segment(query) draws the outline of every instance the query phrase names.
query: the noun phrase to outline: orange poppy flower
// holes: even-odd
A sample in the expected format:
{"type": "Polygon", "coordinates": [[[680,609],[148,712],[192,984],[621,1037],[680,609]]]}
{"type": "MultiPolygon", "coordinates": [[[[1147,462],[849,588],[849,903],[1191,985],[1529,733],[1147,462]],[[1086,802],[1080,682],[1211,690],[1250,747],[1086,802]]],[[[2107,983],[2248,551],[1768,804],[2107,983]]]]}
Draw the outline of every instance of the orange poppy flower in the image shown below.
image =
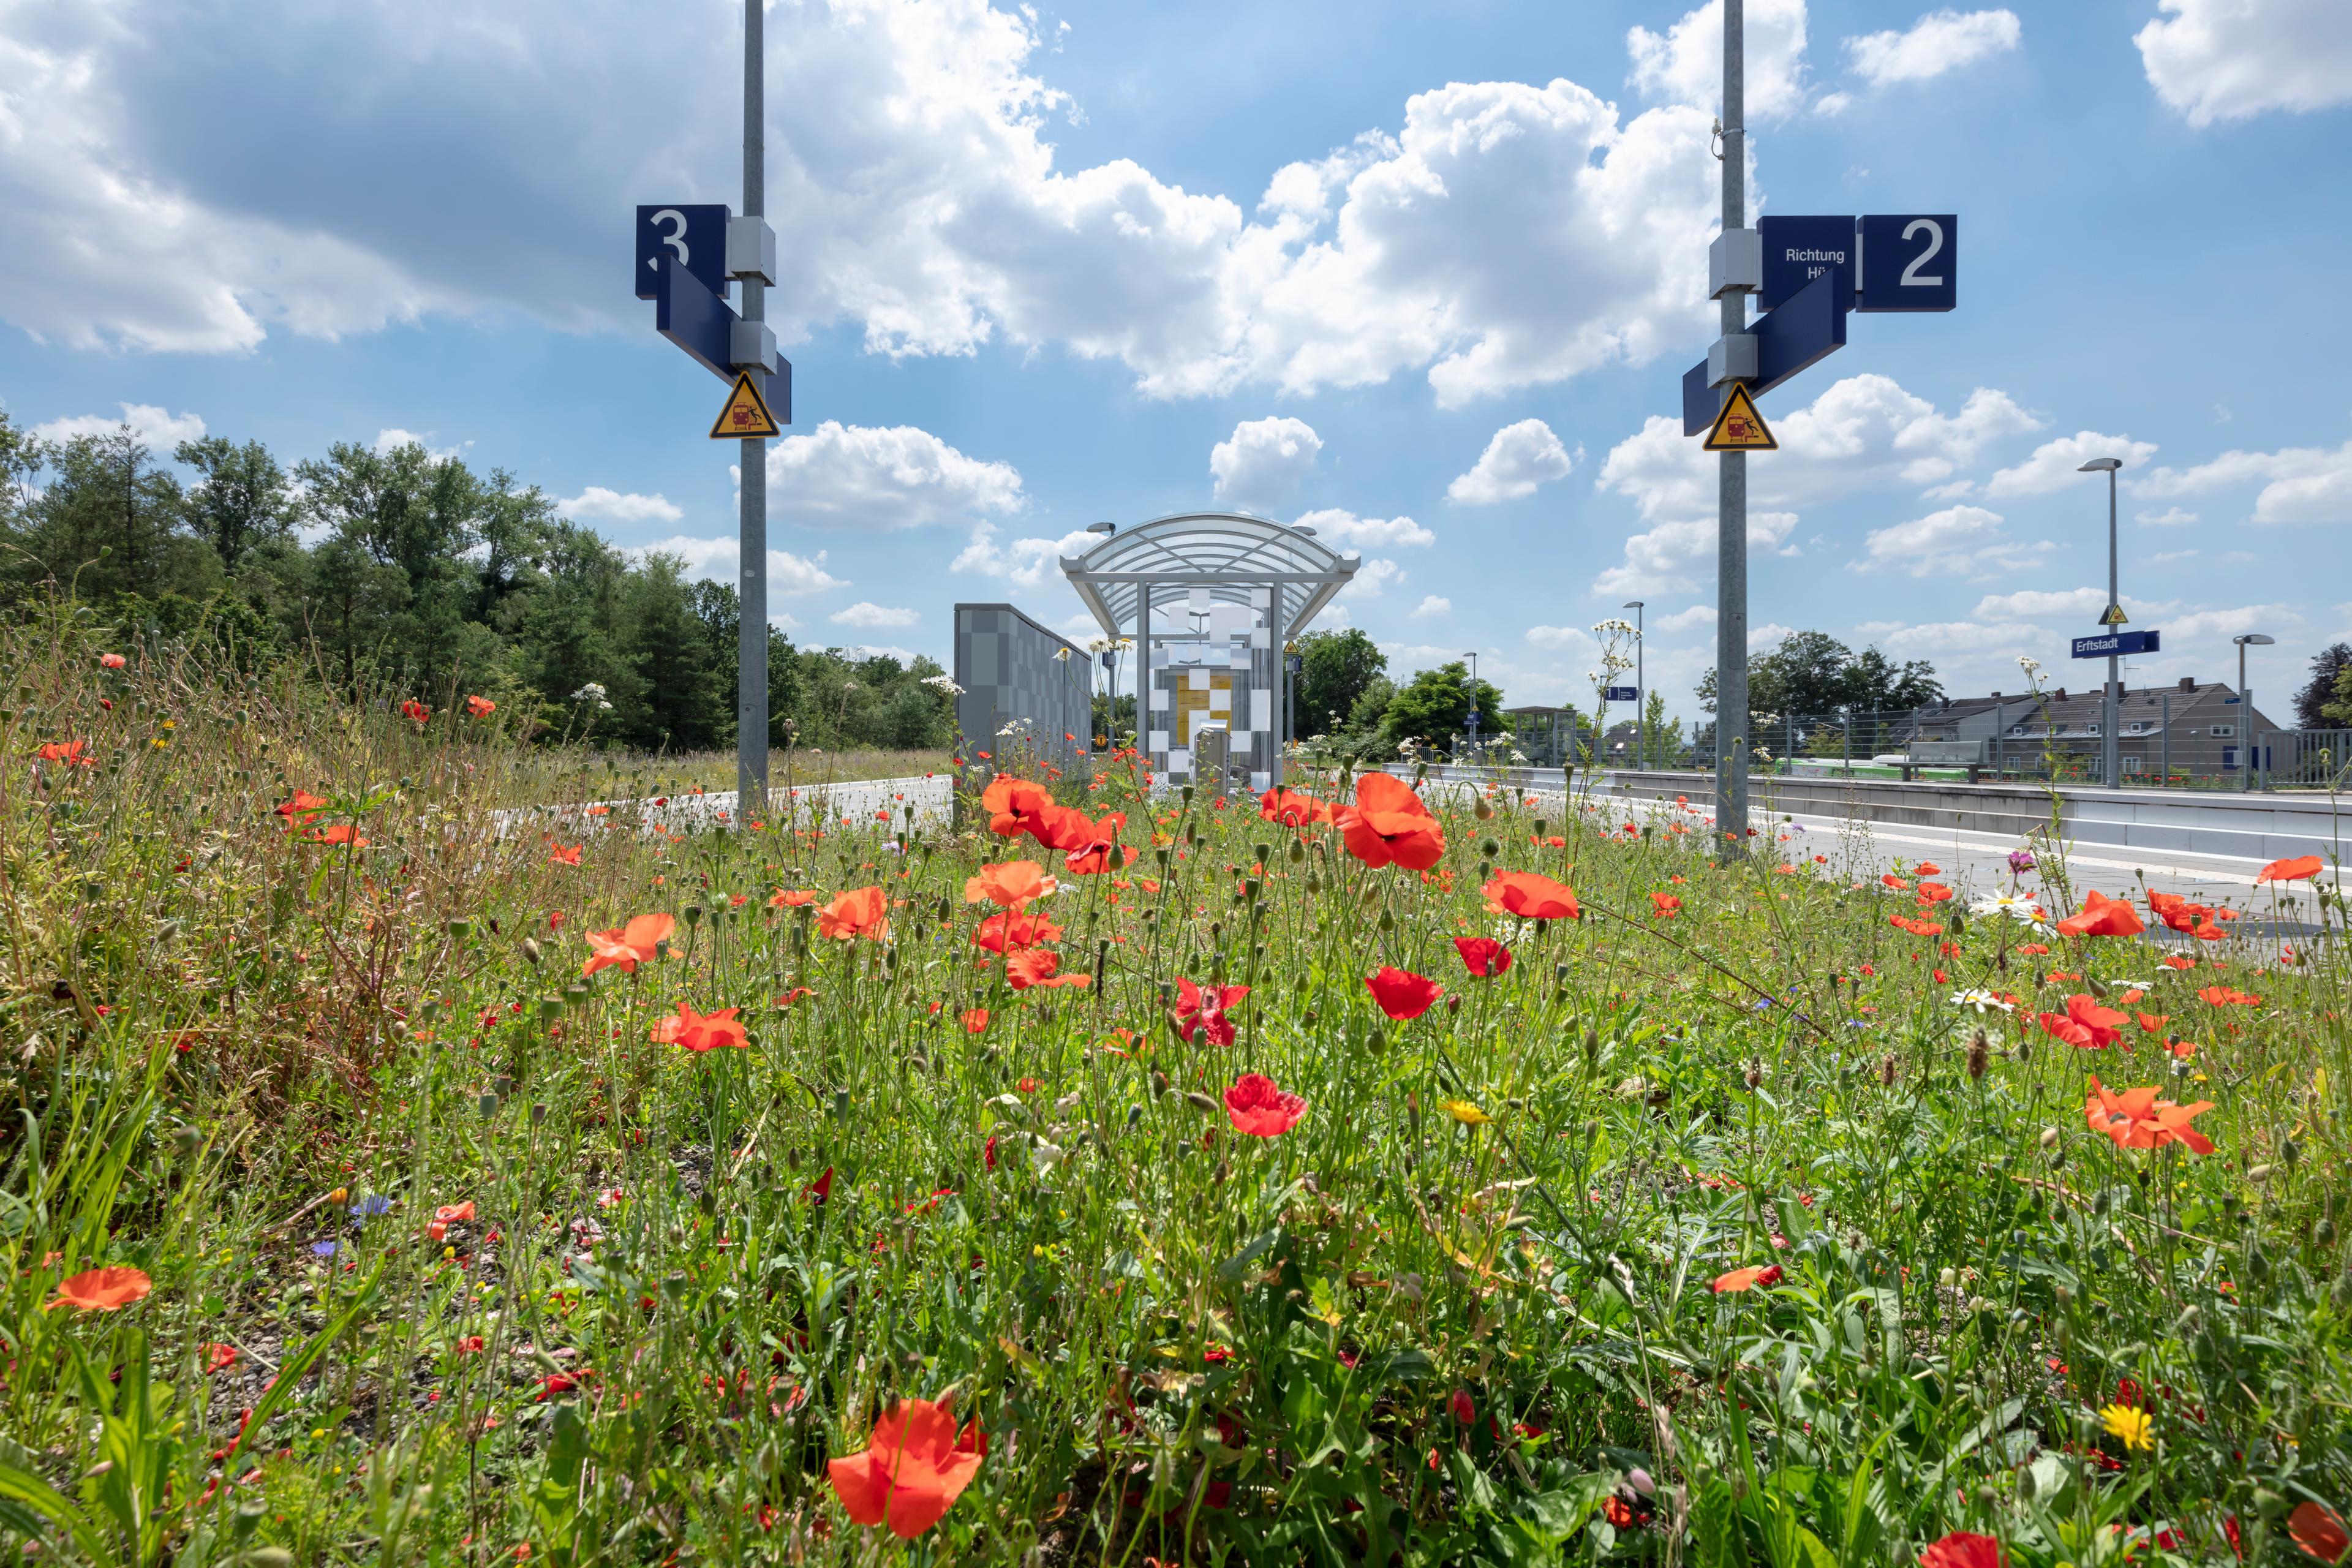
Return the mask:
{"type": "Polygon", "coordinates": [[[495,710],[498,705],[492,700],[478,695],[469,695],[467,700],[467,707],[469,713],[477,719],[488,718],[495,710]]]}
{"type": "Polygon", "coordinates": [[[1028,948],[1014,951],[1006,957],[1005,967],[1008,983],[1016,991],[1036,986],[1059,987],[1084,987],[1091,984],[1092,975],[1084,973],[1058,974],[1058,956],[1047,949],[1028,948]]]}
{"type": "Polygon", "coordinates": [[[989,1024],[991,1016],[986,1008],[974,1007],[961,1014],[960,1021],[968,1034],[978,1035],[985,1031],[989,1024]]]}
{"type": "Polygon", "coordinates": [[[368,847],[370,840],[359,836],[352,824],[335,824],[321,829],[316,829],[301,836],[305,840],[330,846],[368,847]]]}
{"type": "Polygon", "coordinates": [[[416,700],[412,699],[403,702],[400,709],[401,714],[421,726],[429,721],[431,711],[427,706],[416,700]]]}
{"type": "Polygon", "coordinates": [[[1954,889],[1937,882],[1922,880],[1916,890],[1922,900],[1928,903],[1950,900],[1955,895],[1954,889]]]}
{"type": "Polygon", "coordinates": [[[236,1347],[228,1343],[210,1342],[203,1346],[205,1355],[207,1371],[213,1373],[224,1371],[235,1364],[240,1355],[236,1347]]]}
{"type": "Polygon", "coordinates": [[[739,1007],[730,1007],[708,1015],[697,1015],[683,1000],[677,1005],[677,1016],[659,1020],[650,1030],[649,1038],[657,1043],[675,1043],[689,1052],[702,1053],[722,1046],[736,1048],[749,1048],[748,1034],[738,1020],[739,1007]]]}
{"type": "Polygon", "coordinates": [[[1924,1548],[1918,1556],[1922,1568],[2001,1568],[2001,1555],[1997,1539],[1982,1534],[1956,1531],[1948,1533],[1924,1548]]]}
{"type": "Polygon", "coordinates": [[[1285,788],[1273,788],[1260,795],[1261,818],[1292,827],[1303,827],[1333,821],[1335,807],[1330,803],[1307,795],[1285,788]]]}
{"type": "Polygon", "coordinates": [[[47,1304],[46,1310],[69,1306],[80,1311],[114,1311],[145,1298],[152,1290],[152,1280],[144,1271],[134,1268],[114,1267],[86,1271],[59,1281],[57,1298],[47,1304]]]}
{"type": "Polygon", "coordinates": [[[1303,1115],[1307,1104],[1297,1095],[1280,1089],[1273,1079],[1255,1073],[1242,1075],[1223,1097],[1233,1128],[1244,1135],[1270,1139],[1288,1131],[1303,1115]]]}
{"type": "Polygon", "coordinates": [[[866,1527],[884,1525],[902,1539],[915,1539],[937,1523],[977,1474],[985,1454],[986,1441],[974,1422],[959,1436],[949,1401],[908,1400],[877,1419],[866,1450],[828,1462],[829,1479],[835,1493],[854,1522],[866,1527]]]}
{"type": "Polygon", "coordinates": [[[1334,816],[1350,853],[1374,869],[1394,864],[1416,871],[1426,871],[1441,860],[1446,846],[1442,829],[1419,795],[1402,781],[1383,773],[1366,773],[1358,783],[1355,805],[1339,807],[1334,816]]]}
{"type": "Polygon", "coordinates": [[[1923,878],[1940,876],[1943,868],[1931,861],[1921,861],[1914,868],[1914,874],[1923,878]]]}
{"type": "Polygon", "coordinates": [[[1753,1288],[1769,1288],[1780,1282],[1783,1276],[1783,1270],[1779,1264],[1744,1268],[1729,1271],[1716,1278],[1711,1284],[1712,1290],[1717,1294],[1744,1292],[1753,1288]]]}
{"type": "Polygon", "coordinates": [[[1391,966],[1385,966],[1364,982],[1377,1004],[1390,1018],[1406,1022],[1423,1016],[1444,994],[1444,988],[1427,977],[1391,966]]]}
{"type": "Polygon", "coordinates": [[[982,807],[991,814],[990,831],[1009,838],[1043,824],[1045,816],[1057,807],[1050,793],[1042,785],[1001,773],[983,791],[982,807]]]}
{"type": "Polygon", "coordinates": [[[2074,914],[2058,921],[2055,928],[2063,934],[2075,936],[2121,936],[2140,934],[2146,928],[2129,902],[2107,898],[2094,889],[2086,892],[2082,908],[2074,914]]]}
{"type": "Polygon", "coordinates": [[[288,819],[290,826],[294,822],[305,820],[327,807],[331,802],[297,789],[291,798],[273,808],[274,814],[288,819]]]}
{"type": "Polygon", "coordinates": [[[95,765],[95,756],[87,752],[87,742],[79,740],[69,742],[47,743],[38,748],[37,756],[41,760],[70,766],[91,767],[95,765]]]}
{"type": "Polygon", "coordinates": [[[1491,911],[1538,920],[1580,919],[1580,909],[1572,889],[1549,878],[1536,873],[1509,871],[1498,873],[1481,889],[1491,911]]]}
{"type": "Polygon", "coordinates": [[[1676,896],[1653,890],[1650,896],[1655,917],[1661,920],[1676,918],[1682,907],[1682,900],[1676,896]]]}
{"type": "Polygon", "coordinates": [[[127,667],[127,658],[121,654],[110,652],[102,655],[100,659],[100,667],[110,669],[120,669],[127,667]]]}
{"type": "Polygon", "coordinates": [[[1139,854],[1134,846],[1121,846],[1116,842],[1126,823],[1125,813],[1110,813],[1091,823],[1083,813],[1071,808],[1062,814],[1053,841],[1055,847],[1066,849],[1065,867],[1073,875],[1101,875],[1132,863],[1139,854]]]}
{"type": "Polygon", "coordinates": [[[1513,961],[1509,949],[1498,941],[1486,937],[1465,938],[1457,937],[1453,941],[1470,974],[1481,977],[1496,977],[1509,969],[1513,961]]]}
{"type": "Polygon", "coordinates": [[[2164,1032],[2169,1015],[2153,1015],[2143,1012],[2135,1012],[2135,1017],[2139,1027],[2146,1033],[2160,1035],[2164,1032]]]}
{"type": "Polygon", "coordinates": [[[624,927],[587,934],[593,954],[582,970],[584,977],[607,967],[618,967],[625,974],[634,975],[638,963],[652,962],[656,956],[656,949],[675,931],[675,918],[664,912],[635,916],[624,927]]]}
{"type": "Polygon", "coordinates": [[[2086,1102],[2086,1122],[2092,1131],[2106,1133],[2119,1148],[2155,1148],[2179,1141],[2199,1155],[2213,1153],[2215,1145],[2190,1125],[2196,1118],[2215,1108],[2209,1100],[2187,1107],[2158,1099],[2158,1086],[2132,1089],[2119,1095],[2105,1089],[2094,1075],[2086,1102]]]}
{"type": "Polygon", "coordinates": [[[2291,1512],[2288,1521],[2288,1532],[2298,1547],[2322,1562],[2332,1564],[2345,1563],[2348,1550],[2352,1550],[2352,1535],[2348,1535],[2344,1521],[2332,1510],[2315,1501],[2305,1500],[2291,1512]]]}
{"type": "Polygon", "coordinates": [[[2051,950],[2046,944],[2035,943],[2021,944],[2014,950],[2020,956],[2039,956],[2047,955],[2051,950]]]}
{"type": "Polygon", "coordinates": [[[860,938],[877,942],[887,940],[889,932],[887,898],[879,885],[840,892],[820,912],[817,918],[818,935],[824,938],[845,941],[860,938]]]}
{"type": "Polygon", "coordinates": [[[799,907],[814,902],[819,895],[815,890],[789,890],[780,889],[767,900],[771,908],[799,907]]]}
{"type": "Polygon", "coordinates": [[[1001,911],[982,921],[971,938],[972,942],[986,951],[1002,953],[1059,941],[1064,935],[1063,929],[1054,924],[1045,915],[1001,911]]]}
{"type": "Polygon", "coordinates": [[[988,900],[1014,910],[1024,910],[1030,901],[1056,891],[1056,880],[1034,861],[1022,860],[984,865],[964,884],[964,898],[967,904],[988,900]]]}
{"type": "Polygon", "coordinates": [[[551,845],[549,854],[549,863],[576,867],[581,865],[583,846],[562,847],[559,845],[551,845]]]}
{"type": "Polygon", "coordinates": [[[2256,1006],[2262,1004],[2261,996],[2228,986],[2216,985],[2201,988],[2198,994],[2200,999],[2212,1005],[2237,1005],[2256,1006]]]}
{"type": "Polygon", "coordinates": [[[2255,876],[2255,883],[2293,881],[2315,877],[2322,870],[2324,863],[2320,856],[2312,855],[2274,860],[2264,866],[2255,876]]]}
{"type": "Polygon", "coordinates": [[[450,1226],[457,1223],[471,1223],[477,1219],[476,1206],[471,1199],[461,1204],[437,1207],[426,1228],[428,1237],[436,1242],[444,1240],[450,1226]]]}

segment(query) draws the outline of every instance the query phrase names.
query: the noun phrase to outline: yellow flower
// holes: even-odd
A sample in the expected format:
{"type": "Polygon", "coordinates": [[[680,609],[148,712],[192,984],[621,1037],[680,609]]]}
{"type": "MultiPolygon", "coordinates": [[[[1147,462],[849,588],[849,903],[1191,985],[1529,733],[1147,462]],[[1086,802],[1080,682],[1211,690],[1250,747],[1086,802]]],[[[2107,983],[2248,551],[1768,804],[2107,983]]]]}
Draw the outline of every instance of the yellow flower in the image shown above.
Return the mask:
{"type": "Polygon", "coordinates": [[[2105,1408],[2100,1412],[2106,1432],[2121,1440],[2126,1447],[2154,1450],[2153,1418],[2147,1411],[2116,1403],[2105,1408]]]}
{"type": "Polygon", "coordinates": [[[1473,1126],[1489,1123],[1494,1120],[1473,1101],[1460,1100],[1448,1100],[1444,1102],[1444,1108],[1457,1122],[1473,1126]]]}

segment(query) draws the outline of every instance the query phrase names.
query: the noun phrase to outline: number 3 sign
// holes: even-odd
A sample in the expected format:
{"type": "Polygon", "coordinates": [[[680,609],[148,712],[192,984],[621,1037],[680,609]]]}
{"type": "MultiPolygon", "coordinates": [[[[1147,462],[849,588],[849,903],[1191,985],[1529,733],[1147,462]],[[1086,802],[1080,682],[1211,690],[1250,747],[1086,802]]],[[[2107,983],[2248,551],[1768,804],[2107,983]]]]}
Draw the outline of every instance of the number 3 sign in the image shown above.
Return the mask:
{"type": "Polygon", "coordinates": [[[1957,217],[1953,215],[1864,216],[1861,220],[1861,285],[1855,309],[1862,311],[1947,311],[1955,309],[1957,293],[1957,217]]]}
{"type": "Polygon", "coordinates": [[[636,215],[633,292],[640,299],[656,299],[659,292],[659,258],[666,255],[722,300],[729,289],[725,264],[725,242],[730,209],[723,204],[638,205],[636,215]]]}

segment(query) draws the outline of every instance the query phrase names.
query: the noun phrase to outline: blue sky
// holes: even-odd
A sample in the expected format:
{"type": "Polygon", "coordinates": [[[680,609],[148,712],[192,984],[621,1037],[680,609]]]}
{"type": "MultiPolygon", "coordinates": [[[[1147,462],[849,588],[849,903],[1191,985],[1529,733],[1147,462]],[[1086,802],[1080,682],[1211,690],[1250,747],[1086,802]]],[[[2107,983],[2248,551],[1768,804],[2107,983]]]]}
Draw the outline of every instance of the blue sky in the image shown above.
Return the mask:
{"type": "MultiPolygon", "coordinates": [[[[1715,334],[1701,280],[1718,206],[1706,131],[1716,102],[1717,12],[1667,4],[1330,3],[994,6],[974,0],[803,0],[769,6],[770,202],[784,277],[770,305],[795,366],[794,435],[771,447],[772,605],[796,638],[947,654],[953,602],[1007,599],[1074,631],[1081,613],[1051,563],[1086,524],[1218,504],[1313,521],[1365,563],[1326,622],[1367,629],[1403,671],[1475,647],[1513,701],[1590,700],[1591,624],[1645,598],[1651,679],[1680,714],[1714,655],[1712,472],[1678,427],[1676,380],[1715,334]]],[[[1848,346],[1763,401],[1783,449],[1752,459],[1755,635],[1807,627],[1937,663],[1951,690],[2016,689],[2019,653],[2074,678],[2063,653],[2104,600],[2104,493],[2082,457],[2124,457],[2124,601],[2167,638],[2135,679],[2229,676],[2236,631],[2275,635],[2252,681],[2274,717],[2315,648],[2351,631],[2352,413],[2334,281],[2352,237],[2352,8],[2336,0],[2095,0],[1982,8],[1749,0],[1751,207],[1779,213],[1956,212],[1961,219],[1959,309],[1945,316],[1854,316],[1848,346]]],[[[674,548],[716,576],[734,571],[732,450],[703,437],[724,389],[661,339],[625,282],[635,204],[739,198],[740,5],[305,4],[299,0],[0,0],[0,200],[17,220],[0,270],[0,395],[18,420],[59,433],[131,416],[163,446],[194,428],[267,442],[287,460],[404,433],[539,484],[621,544],[674,548]]]]}

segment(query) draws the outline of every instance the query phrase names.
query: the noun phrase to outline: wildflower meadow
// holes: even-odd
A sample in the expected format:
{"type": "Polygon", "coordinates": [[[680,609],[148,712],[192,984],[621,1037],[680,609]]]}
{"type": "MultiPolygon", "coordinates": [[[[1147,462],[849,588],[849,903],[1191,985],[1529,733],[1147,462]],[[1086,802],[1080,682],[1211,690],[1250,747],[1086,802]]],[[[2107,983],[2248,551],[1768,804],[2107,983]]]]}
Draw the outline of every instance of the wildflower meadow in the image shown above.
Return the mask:
{"type": "Polygon", "coordinates": [[[1745,845],[1719,843],[1701,801],[1642,803],[1320,769],[1260,798],[1152,790],[1129,753],[1066,776],[964,758],[951,821],[899,803],[836,811],[818,773],[761,809],[709,811],[662,763],[520,741],[498,700],[340,701],[304,681],[46,612],[0,626],[0,824],[6,963],[0,1018],[0,1534],[25,1561],[68,1563],[1679,1563],[1812,1568],[2340,1563],[2352,1483],[2345,910],[2321,856],[2275,864],[2231,901],[2200,904],[2141,880],[2073,887],[2043,845],[1988,887],[1775,818],[1745,845]]]}

